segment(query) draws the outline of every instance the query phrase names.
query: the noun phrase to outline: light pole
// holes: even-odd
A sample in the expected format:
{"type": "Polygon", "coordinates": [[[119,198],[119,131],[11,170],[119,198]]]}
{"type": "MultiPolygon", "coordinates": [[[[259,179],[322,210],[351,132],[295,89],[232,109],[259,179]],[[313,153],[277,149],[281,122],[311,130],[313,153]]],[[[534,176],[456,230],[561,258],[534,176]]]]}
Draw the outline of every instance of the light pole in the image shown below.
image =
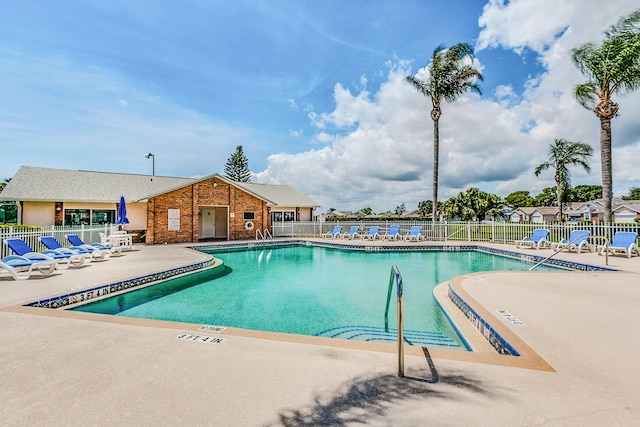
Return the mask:
{"type": "Polygon", "coordinates": [[[147,159],[151,157],[152,159],[152,175],[155,176],[155,158],[154,154],[150,153],[149,153],[144,156],[147,158],[147,159]]]}

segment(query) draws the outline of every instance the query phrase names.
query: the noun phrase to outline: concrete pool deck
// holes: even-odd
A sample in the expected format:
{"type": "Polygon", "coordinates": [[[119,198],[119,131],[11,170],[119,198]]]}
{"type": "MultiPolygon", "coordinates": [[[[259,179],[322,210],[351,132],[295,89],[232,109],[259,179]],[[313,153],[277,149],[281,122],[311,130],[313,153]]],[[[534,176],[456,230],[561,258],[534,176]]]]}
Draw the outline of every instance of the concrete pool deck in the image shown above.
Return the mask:
{"type": "MultiPolygon", "coordinates": [[[[208,256],[177,245],[138,246],[121,257],[41,278],[36,273],[31,280],[18,282],[0,276],[0,425],[192,425],[237,426],[304,425],[436,425],[440,426],[475,425],[637,425],[640,421],[640,339],[640,258],[609,257],[609,266],[621,272],[512,272],[480,273],[460,278],[458,285],[497,322],[531,348],[551,369],[526,368],[495,362],[512,356],[449,357],[450,353],[429,349],[430,359],[414,351],[405,358],[405,379],[398,378],[395,345],[337,345],[335,341],[266,339],[264,335],[240,332],[220,335],[197,331],[198,326],[165,322],[114,320],[110,316],[23,307],[19,305],[49,296],[202,261],[208,256]],[[223,343],[214,344],[177,339],[186,333],[222,337],[223,343]],[[511,319],[498,315],[499,309],[509,312],[511,319]],[[512,323],[513,317],[525,325],[512,323]]],[[[604,266],[605,257],[594,254],[560,253],[557,258],[604,266]]],[[[515,245],[480,244],[535,255],[551,255],[551,250],[515,249],[515,245]]]]}

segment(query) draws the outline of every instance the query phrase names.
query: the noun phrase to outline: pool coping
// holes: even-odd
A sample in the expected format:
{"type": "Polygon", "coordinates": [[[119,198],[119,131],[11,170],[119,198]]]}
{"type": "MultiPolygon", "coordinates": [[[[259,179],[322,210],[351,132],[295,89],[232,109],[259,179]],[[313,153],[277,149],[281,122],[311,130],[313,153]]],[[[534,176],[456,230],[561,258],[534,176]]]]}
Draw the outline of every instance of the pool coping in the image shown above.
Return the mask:
{"type": "MultiPolygon", "coordinates": [[[[552,367],[547,363],[494,316],[482,308],[461,286],[461,281],[466,275],[451,280],[448,285],[450,298],[472,324],[481,325],[480,335],[490,334],[489,342],[501,344],[502,348],[508,348],[512,355],[498,354],[502,351],[493,352],[465,351],[434,347],[428,349],[433,357],[510,366],[549,371],[553,371],[552,367]]],[[[37,309],[39,314],[45,314],[40,308],[46,308],[50,315],[57,312],[56,316],[80,318],[146,326],[195,330],[202,325],[176,322],[126,318],[114,316],[74,312],[65,309],[74,304],[105,297],[137,287],[154,285],[164,280],[219,265],[213,255],[211,259],[155,273],[97,286],[79,291],[42,299],[17,306],[7,308],[11,311],[35,313],[31,309],[37,309]]],[[[303,239],[290,239],[277,241],[225,243],[210,245],[192,245],[186,247],[196,251],[235,248],[241,249],[299,245],[326,247],[337,249],[359,250],[368,252],[417,251],[468,251],[472,250],[516,258],[532,262],[541,262],[545,257],[537,255],[528,255],[517,252],[473,244],[463,245],[425,244],[394,246],[377,246],[311,241],[303,239]]],[[[223,334],[327,346],[387,352],[397,352],[396,344],[374,343],[290,334],[248,330],[238,328],[226,327],[223,334]]],[[[618,271],[615,269],[555,259],[555,265],[580,271],[618,271]]],[[[416,346],[405,346],[407,355],[423,356],[422,347],[416,346]]],[[[443,307],[443,311],[451,319],[452,313],[443,307]]]]}

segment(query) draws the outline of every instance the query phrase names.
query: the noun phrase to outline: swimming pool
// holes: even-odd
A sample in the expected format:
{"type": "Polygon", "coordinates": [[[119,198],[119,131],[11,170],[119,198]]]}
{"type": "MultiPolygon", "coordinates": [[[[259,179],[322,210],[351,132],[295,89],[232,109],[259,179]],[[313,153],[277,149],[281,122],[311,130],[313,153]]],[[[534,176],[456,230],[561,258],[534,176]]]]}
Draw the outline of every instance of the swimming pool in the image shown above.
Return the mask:
{"type": "MultiPolygon", "coordinates": [[[[384,312],[391,264],[397,265],[404,278],[405,336],[410,344],[466,349],[465,345],[440,309],[432,295],[433,286],[460,275],[476,271],[522,269],[532,265],[518,260],[476,251],[461,251],[385,252],[373,253],[308,246],[293,245],[284,247],[243,250],[209,251],[226,264],[223,268],[193,274],[74,308],[78,311],[111,314],[121,316],[234,327],[258,330],[371,341],[392,341],[396,339],[395,320],[391,321],[391,330],[384,331],[384,312]]],[[[396,319],[394,303],[388,319],[396,319]]]]}

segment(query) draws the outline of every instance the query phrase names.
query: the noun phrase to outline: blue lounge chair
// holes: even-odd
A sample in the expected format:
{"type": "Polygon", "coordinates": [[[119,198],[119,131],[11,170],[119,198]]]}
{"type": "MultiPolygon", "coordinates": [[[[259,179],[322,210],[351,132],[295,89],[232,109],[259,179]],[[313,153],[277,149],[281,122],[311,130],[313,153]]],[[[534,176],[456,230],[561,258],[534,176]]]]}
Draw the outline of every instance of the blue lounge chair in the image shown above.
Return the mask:
{"type": "Polygon", "coordinates": [[[29,279],[34,268],[38,270],[41,274],[46,275],[53,273],[56,267],[57,261],[49,261],[45,260],[41,261],[33,261],[21,256],[15,255],[10,255],[0,259],[0,272],[8,272],[14,280],[24,280],[29,279]]]}
{"type": "Polygon", "coordinates": [[[625,254],[629,259],[634,252],[640,256],[637,244],[638,237],[638,233],[634,232],[615,232],[613,240],[608,246],[604,246],[599,254],[603,254],[607,251],[613,255],[617,253],[625,254]]]}
{"type": "Polygon", "coordinates": [[[526,237],[517,243],[517,248],[524,246],[528,246],[535,247],[535,249],[539,249],[544,246],[549,244],[548,243],[549,230],[545,229],[535,229],[530,237],[526,237]]]}
{"type": "Polygon", "coordinates": [[[83,248],[73,246],[69,248],[64,247],[52,236],[43,236],[39,237],[39,241],[48,249],[56,252],[61,254],[65,254],[71,256],[78,256],[82,258],[82,262],[90,262],[92,258],[90,252],[83,248]]]}
{"type": "Polygon", "coordinates": [[[366,233],[362,235],[362,240],[368,239],[375,240],[378,235],[379,227],[377,226],[370,226],[366,233]]]}
{"type": "Polygon", "coordinates": [[[415,240],[416,242],[422,239],[424,239],[423,238],[422,234],[421,236],[422,226],[412,226],[409,232],[404,236],[404,240],[415,240]]]}
{"type": "Polygon", "coordinates": [[[35,252],[23,239],[15,238],[10,239],[6,239],[5,244],[16,254],[32,261],[57,261],[56,269],[66,269],[73,265],[75,267],[84,264],[84,258],[79,255],[71,255],[59,253],[48,249],[41,252],[35,252]]]}
{"type": "Polygon", "coordinates": [[[389,239],[390,240],[397,240],[399,236],[400,226],[398,225],[391,225],[388,231],[382,237],[383,240],[389,239]]]}
{"type": "Polygon", "coordinates": [[[576,251],[576,253],[581,253],[582,249],[585,248],[591,251],[591,246],[590,248],[589,241],[590,231],[586,230],[573,230],[570,235],[568,239],[564,239],[559,242],[555,244],[555,250],[562,250],[566,249],[569,251],[576,251]]]}
{"type": "Polygon", "coordinates": [[[96,243],[87,244],[80,239],[80,237],[74,234],[70,234],[65,236],[67,239],[73,246],[78,247],[85,249],[91,253],[93,259],[102,259],[107,255],[111,256],[112,255],[116,256],[122,254],[122,248],[118,246],[116,247],[112,247],[96,243]]]}
{"type": "Polygon", "coordinates": [[[335,226],[334,226],[333,230],[329,231],[323,235],[323,238],[330,237],[335,238],[339,237],[342,230],[342,226],[337,225],[335,226]]]}
{"type": "Polygon", "coordinates": [[[355,225],[357,226],[351,226],[348,232],[346,232],[340,237],[345,238],[353,239],[357,234],[359,230],[359,226],[355,225]]]}

